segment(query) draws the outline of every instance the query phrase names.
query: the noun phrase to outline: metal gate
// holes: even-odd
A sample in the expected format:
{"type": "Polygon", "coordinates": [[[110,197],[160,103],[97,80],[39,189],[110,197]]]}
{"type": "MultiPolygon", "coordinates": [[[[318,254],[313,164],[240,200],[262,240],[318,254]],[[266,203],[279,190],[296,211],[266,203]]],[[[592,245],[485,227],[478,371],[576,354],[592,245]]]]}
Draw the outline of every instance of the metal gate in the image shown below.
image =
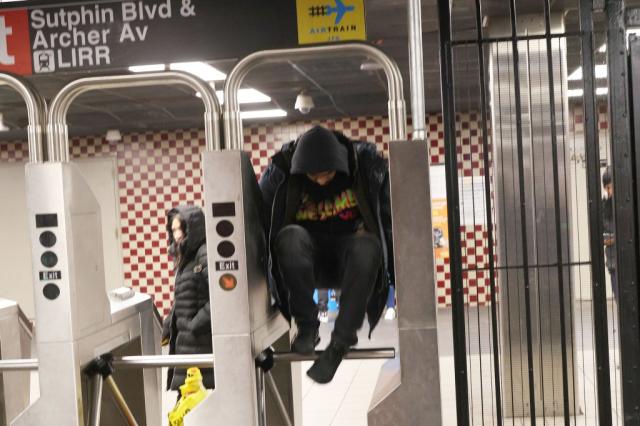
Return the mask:
{"type": "MultiPolygon", "coordinates": [[[[632,142],[624,3],[620,1],[478,0],[467,2],[438,1],[442,103],[444,125],[451,306],[456,412],[445,415],[444,424],[640,424],[639,358],[640,346],[637,276],[638,248],[637,240],[639,188],[635,175],[640,156],[632,142]],[[616,188],[610,202],[603,185],[603,175],[611,172],[616,188]]],[[[636,70],[640,87],[640,43],[636,70]]]]}

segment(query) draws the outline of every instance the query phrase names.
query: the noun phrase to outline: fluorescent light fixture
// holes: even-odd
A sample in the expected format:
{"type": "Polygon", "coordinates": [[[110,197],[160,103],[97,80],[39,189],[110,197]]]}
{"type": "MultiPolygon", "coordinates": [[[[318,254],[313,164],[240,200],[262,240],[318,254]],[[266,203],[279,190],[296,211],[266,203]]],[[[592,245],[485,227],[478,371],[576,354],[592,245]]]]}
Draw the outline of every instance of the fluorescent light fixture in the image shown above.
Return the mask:
{"type": "MultiPolygon", "coordinates": [[[[259,103],[271,102],[271,97],[255,89],[249,88],[247,89],[240,89],[238,95],[238,100],[240,104],[259,103]]],[[[224,104],[224,92],[221,90],[217,90],[216,93],[218,100],[221,105],[224,104]]],[[[196,91],[195,97],[201,98],[201,93],[196,91]]]]}
{"type": "Polygon", "coordinates": [[[567,92],[567,96],[570,97],[581,97],[583,94],[583,89],[568,89],[567,92]]]}
{"type": "MultiPolygon", "coordinates": [[[[607,77],[607,65],[603,64],[595,65],[595,78],[599,79],[603,79],[607,77]]],[[[582,67],[579,67],[566,78],[570,81],[581,80],[582,78],[582,67]]]]}
{"type": "MultiPolygon", "coordinates": [[[[583,89],[579,88],[580,89],[568,89],[567,92],[567,96],[570,97],[582,97],[583,95],[583,89]]],[[[598,87],[600,88],[596,88],[596,95],[599,96],[607,95],[608,93],[608,88],[606,87],[598,87]]]]}
{"type": "Polygon", "coordinates": [[[209,64],[202,62],[182,62],[178,63],[173,63],[169,65],[169,70],[174,70],[183,71],[194,75],[206,81],[222,81],[226,79],[226,74],[223,73],[209,64]]]}
{"type": "MultiPolygon", "coordinates": [[[[240,89],[238,93],[238,101],[240,104],[255,103],[262,103],[271,101],[271,97],[255,89],[251,88],[247,88],[245,89],[240,89]]],[[[215,92],[219,100],[220,104],[224,104],[224,93],[221,89],[215,92]]]]}
{"type": "Polygon", "coordinates": [[[281,117],[287,117],[287,112],[281,109],[270,109],[269,110],[241,111],[241,118],[246,119],[268,118],[281,117]]]}
{"type": "Polygon", "coordinates": [[[151,64],[149,65],[141,65],[131,66],[128,68],[130,72],[139,73],[145,72],[164,71],[165,69],[165,65],[163,64],[151,64]]]}

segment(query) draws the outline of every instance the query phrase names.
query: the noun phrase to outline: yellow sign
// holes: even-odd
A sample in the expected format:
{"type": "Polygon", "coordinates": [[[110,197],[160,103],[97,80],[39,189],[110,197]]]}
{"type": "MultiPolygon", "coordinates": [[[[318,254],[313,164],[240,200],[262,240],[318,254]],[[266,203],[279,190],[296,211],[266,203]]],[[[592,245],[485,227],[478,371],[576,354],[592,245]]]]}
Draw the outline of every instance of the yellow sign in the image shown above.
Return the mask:
{"type": "Polygon", "coordinates": [[[298,27],[298,44],[306,44],[334,42],[353,40],[366,40],[364,0],[296,0],[298,27]]]}

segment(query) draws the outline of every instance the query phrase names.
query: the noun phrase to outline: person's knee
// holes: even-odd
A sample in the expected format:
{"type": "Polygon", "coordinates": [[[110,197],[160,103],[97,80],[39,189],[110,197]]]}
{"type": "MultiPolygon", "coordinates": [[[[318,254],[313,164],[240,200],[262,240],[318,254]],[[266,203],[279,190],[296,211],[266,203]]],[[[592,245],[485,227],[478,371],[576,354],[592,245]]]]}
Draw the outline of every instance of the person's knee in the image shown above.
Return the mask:
{"type": "Polygon", "coordinates": [[[370,233],[363,233],[365,234],[358,235],[354,237],[348,251],[348,257],[352,260],[357,262],[361,265],[369,265],[378,267],[382,259],[382,247],[378,238],[374,235],[370,233]]]}
{"type": "Polygon", "coordinates": [[[276,238],[275,245],[276,250],[279,257],[298,254],[302,251],[310,248],[312,243],[310,235],[302,226],[296,225],[289,225],[280,230],[276,238]]]}

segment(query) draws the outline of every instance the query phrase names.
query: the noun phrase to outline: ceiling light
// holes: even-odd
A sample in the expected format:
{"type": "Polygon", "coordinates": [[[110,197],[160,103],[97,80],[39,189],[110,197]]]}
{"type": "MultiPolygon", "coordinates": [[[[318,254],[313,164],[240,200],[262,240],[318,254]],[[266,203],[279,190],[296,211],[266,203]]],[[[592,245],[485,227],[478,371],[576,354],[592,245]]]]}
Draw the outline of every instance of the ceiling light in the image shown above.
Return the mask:
{"type": "MultiPolygon", "coordinates": [[[[607,65],[603,64],[595,65],[595,78],[599,79],[603,79],[607,77],[607,65]]],[[[568,81],[581,80],[582,78],[582,67],[578,67],[575,71],[570,74],[567,78],[568,81]]]]}
{"type": "Polygon", "coordinates": [[[305,91],[301,91],[297,96],[294,108],[299,111],[303,114],[308,114],[315,105],[313,100],[311,96],[306,93],[305,91]]]}
{"type": "MultiPolygon", "coordinates": [[[[271,101],[271,97],[255,89],[249,88],[245,89],[240,89],[238,95],[238,101],[240,104],[257,103],[263,103],[271,101]]],[[[221,89],[215,92],[221,106],[224,104],[224,93],[221,89]]],[[[199,98],[202,97],[200,92],[196,92],[195,96],[199,98]]]]}
{"type": "MultiPolygon", "coordinates": [[[[245,89],[240,89],[238,93],[238,101],[240,104],[255,103],[262,103],[271,101],[271,97],[255,89],[251,88],[247,88],[245,89]]],[[[224,104],[224,92],[221,90],[215,92],[219,100],[220,104],[224,104]]]]}
{"type": "Polygon", "coordinates": [[[131,66],[127,69],[132,72],[136,73],[147,72],[151,72],[164,71],[165,69],[165,65],[163,64],[153,64],[149,65],[143,65],[131,66]]]}
{"type": "Polygon", "coordinates": [[[267,110],[263,110],[245,111],[241,112],[241,118],[244,119],[273,118],[274,117],[283,117],[287,116],[287,112],[281,109],[271,109],[267,110]]]}
{"type": "Polygon", "coordinates": [[[11,130],[10,129],[10,128],[5,125],[3,119],[3,115],[4,114],[0,113],[0,132],[7,131],[11,130]]]}
{"type": "MultiPolygon", "coordinates": [[[[583,89],[579,88],[580,89],[568,89],[567,92],[567,96],[570,97],[582,97],[583,95],[583,89]]],[[[600,96],[609,94],[608,93],[608,88],[606,87],[598,87],[600,88],[596,88],[596,95],[600,96]]]]}
{"type": "Polygon", "coordinates": [[[121,132],[117,129],[110,129],[106,131],[105,140],[111,143],[116,143],[121,141],[122,137],[121,132]]]}
{"type": "Polygon", "coordinates": [[[382,70],[384,67],[378,62],[372,61],[369,61],[361,63],[360,68],[361,71],[375,71],[382,70]]]}
{"type": "Polygon", "coordinates": [[[226,74],[223,73],[209,64],[202,62],[182,62],[178,63],[173,63],[169,65],[169,69],[173,70],[182,71],[192,74],[206,81],[222,81],[226,79],[226,74]]]}

